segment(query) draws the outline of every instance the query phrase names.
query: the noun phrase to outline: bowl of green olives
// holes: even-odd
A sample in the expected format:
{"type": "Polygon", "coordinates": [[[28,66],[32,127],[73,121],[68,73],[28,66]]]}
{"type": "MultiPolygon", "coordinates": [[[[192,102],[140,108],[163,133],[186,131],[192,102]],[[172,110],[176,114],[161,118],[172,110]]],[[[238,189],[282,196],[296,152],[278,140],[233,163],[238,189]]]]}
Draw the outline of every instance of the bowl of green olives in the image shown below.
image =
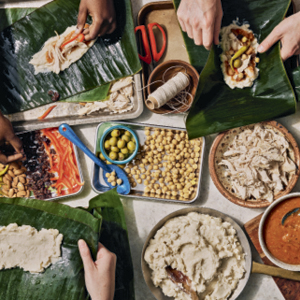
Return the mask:
{"type": "Polygon", "coordinates": [[[100,146],[101,152],[100,157],[101,159],[101,153],[105,159],[111,163],[116,164],[125,164],[132,160],[136,155],[138,151],[139,145],[137,136],[135,132],[129,128],[125,126],[121,125],[117,125],[109,128],[102,136],[100,142],[100,146]]]}

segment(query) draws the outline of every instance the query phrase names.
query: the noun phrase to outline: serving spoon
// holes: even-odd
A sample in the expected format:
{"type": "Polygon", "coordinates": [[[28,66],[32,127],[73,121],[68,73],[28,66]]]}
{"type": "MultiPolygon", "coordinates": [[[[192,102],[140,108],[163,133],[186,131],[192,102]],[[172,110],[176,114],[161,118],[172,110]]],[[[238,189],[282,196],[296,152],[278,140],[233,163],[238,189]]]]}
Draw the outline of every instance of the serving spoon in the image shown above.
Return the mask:
{"type": "Polygon", "coordinates": [[[121,179],[122,183],[119,185],[117,185],[117,193],[125,195],[129,194],[131,186],[125,172],[119,167],[113,164],[109,165],[106,164],[95,156],[83,143],[71,128],[68,124],[64,123],[59,126],[59,131],[61,135],[62,135],[83,151],[93,162],[101,168],[103,169],[103,178],[107,185],[111,188],[116,188],[109,182],[108,181],[108,177],[107,179],[106,174],[115,171],[117,179],[121,179]]]}
{"type": "Polygon", "coordinates": [[[185,275],[180,271],[176,269],[174,269],[170,266],[168,266],[165,268],[169,278],[175,284],[185,293],[190,295],[192,300],[199,300],[199,298],[195,290],[192,289],[191,284],[191,280],[185,275]]]}

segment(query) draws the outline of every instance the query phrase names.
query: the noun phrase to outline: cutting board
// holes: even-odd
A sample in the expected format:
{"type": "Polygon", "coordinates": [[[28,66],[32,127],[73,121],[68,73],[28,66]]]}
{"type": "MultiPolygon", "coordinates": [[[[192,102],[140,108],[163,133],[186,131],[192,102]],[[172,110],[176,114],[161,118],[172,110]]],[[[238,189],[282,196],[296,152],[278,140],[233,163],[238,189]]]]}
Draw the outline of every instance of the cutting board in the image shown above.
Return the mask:
{"type": "MultiPolygon", "coordinates": [[[[244,227],[253,244],[258,252],[264,264],[269,265],[274,265],[265,255],[261,247],[259,242],[258,231],[260,220],[262,216],[262,214],[249,221],[244,225],[244,227]]],[[[274,280],[279,289],[286,300],[300,300],[300,282],[280,278],[276,277],[273,277],[274,280]]]]}

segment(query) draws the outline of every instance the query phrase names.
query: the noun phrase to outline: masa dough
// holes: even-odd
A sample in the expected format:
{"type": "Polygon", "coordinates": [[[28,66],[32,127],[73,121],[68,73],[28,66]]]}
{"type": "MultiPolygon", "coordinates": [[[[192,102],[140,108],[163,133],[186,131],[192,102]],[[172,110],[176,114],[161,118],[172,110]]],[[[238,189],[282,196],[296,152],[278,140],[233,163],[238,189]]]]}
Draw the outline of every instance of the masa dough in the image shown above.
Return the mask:
{"type": "Polygon", "coordinates": [[[161,287],[164,294],[178,300],[191,300],[190,295],[186,294],[168,278],[166,267],[169,266],[180,271],[192,281],[192,288],[197,292],[199,299],[212,300],[216,300],[227,299],[235,288],[245,272],[244,266],[245,262],[243,251],[241,246],[236,236],[236,232],[230,223],[224,222],[219,218],[212,217],[208,215],[193,212],[187,215],[174,218],[168,221],[156,234],[147,247],[144,258],[152,270],[152,280],[155,285],[161,287]]]}
{"type": "Polygon", "coordinates": [[[61,254],[60,247],[62,242],[63,236],[57,229],[42,229],[38,231],[34,228],[28,225],[19,226],[15,223],[0,228],[0,269],[7,269],[19,267],[31,273],[40,273],[52,263],[54,263],[60,259],[61,254]]]}

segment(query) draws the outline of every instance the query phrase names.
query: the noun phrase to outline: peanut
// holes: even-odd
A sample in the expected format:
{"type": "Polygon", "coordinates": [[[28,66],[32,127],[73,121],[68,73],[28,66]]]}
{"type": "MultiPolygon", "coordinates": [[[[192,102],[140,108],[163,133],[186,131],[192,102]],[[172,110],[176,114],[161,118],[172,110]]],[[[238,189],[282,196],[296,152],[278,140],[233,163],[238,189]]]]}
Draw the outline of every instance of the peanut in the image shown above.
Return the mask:
{"type": "Polygon", "coordinates": [[[14,189],[11,188],[8,193],[8,196],[11,198],[14,194],[14,189]]]}
{"type": "Polygon", "coordinates": [[[18,198],[19,197],[23,197],[26,196],[26,192],[24,191],[20,191],[16,194],[18,198]]]}
{"type": "Polygon", "coordinates": [[[8,170],[9,168],[9,170],[18,169],[20,168],[18,164],[15,162],[11,162],[13,163],[10,163],[8,170]]]}
{"type": "Polygon", "coordinates": [[[14,172],[12,170],[8,170],[7,173],[8,174],[13,178],[14,176],[14,172]]]}
{"type": "Polygon", "coordinates": [[[13,182],[12,185],[13,188],[17,188],[17,183],[13,182]]]}
{"type": "Polygon", "coordinates": [[[18,176],[19,175],[23,174],[24,172],[25,171],[21,168],[22,169],[14,170],[14,175],[18,176]]]}
{"type": "Polygon", "coordinates": [[[8,191],[3,189],[2,188],[2,193],[7,196],[8,196],[8,191]]]}
{"type": "Polygon", "coordinates": [[[21,182],[23,184],[27,183],[26,182],[26,178],[22,177],[20,175],[17,177],[15,178],[18,178],[19,182],[21,182]]]}
{"type": "Polygon", "coordinates": [[[30,196],[30,191],[28,189],[26,192],[26,197],[29,198],[30,196]]]}
{"type": "Polygon", "coordinates": [[[14,177],[13,180],[13,182],[16,186],[18,184],[19,180],[19,178],[18,177],[14,177]]]}
{"type": "Polygon", "coordinates": [[[3,179],[5,178],[11,182],[13,180],[11,176],[9,174],[5,174],[4,178],[3,179]]]}
{"type": "Polygon", "coordinates": [[[20,181],[17,185],[18,190],[20,191],[24,191],[25,190],[24,186],[20,181]]]}

